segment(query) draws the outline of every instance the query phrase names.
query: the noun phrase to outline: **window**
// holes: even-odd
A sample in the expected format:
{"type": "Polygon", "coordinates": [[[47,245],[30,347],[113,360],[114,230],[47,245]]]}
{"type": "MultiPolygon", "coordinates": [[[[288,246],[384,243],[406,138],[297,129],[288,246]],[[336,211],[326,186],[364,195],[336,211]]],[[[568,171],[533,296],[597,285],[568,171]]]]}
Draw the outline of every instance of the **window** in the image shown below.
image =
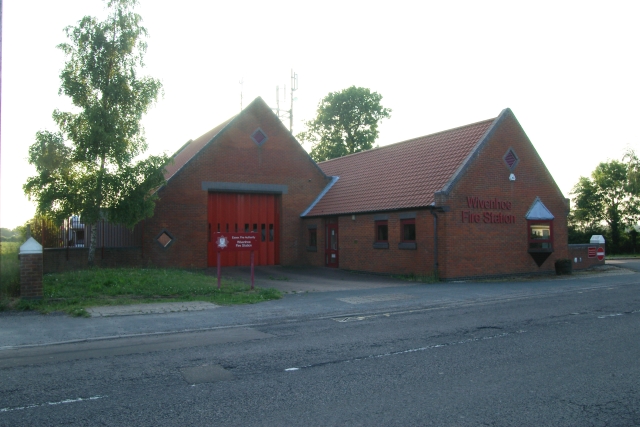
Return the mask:
{"type": "Polygon", "coordinates": [[[401,241],[399,245],[399,249],[416,249],[416,237],[415,218],[410,218],[406,219],[400,219],[401,227],[401,241]]]}
{"type": "Polygon", "coordinates": [[[308,242],[307,251],[313,252],[317,252],[317,226],[313,225],[308,227],[308,242]]]}
{"type": "Polygon", "coordinates": [[[388,221],[376,221],[376,241],[379,242],[388,242],[388,221]]]}
{"type": "Polygon", "coordinates": [[[313,247],[317,247],[317,229],[309,229],[309,246],[313,247]]]}
{"type": "Polygon", "coordinates": [[[402,219],[401,222],[402,232],[402,236],[401,241],[406,242],[415,242],[416,238],[415,223],[415,219],[402,219]]]}
{"type": "Polygon", "coordinates": [[[543,264],[553,251],[553,222],[554,216],[548,208],[543,203],[537,196],[525,217],[527,220],[527,241],[528,251],[530,255],[539,267],[543,264]]]}
{"type": "Polygon", "coordinates": [[[552,221],[542,220],[534,221],[530,220],[528,223],[529,234],[528,238],[529,250],[531,252],[553,252],[553,244],[552,221]]]}
{"type": "Polygon", "coordinates": [[[389,249],[388,238],[388,220],[375,220],[375,234],[374,249],[389,249]]]}

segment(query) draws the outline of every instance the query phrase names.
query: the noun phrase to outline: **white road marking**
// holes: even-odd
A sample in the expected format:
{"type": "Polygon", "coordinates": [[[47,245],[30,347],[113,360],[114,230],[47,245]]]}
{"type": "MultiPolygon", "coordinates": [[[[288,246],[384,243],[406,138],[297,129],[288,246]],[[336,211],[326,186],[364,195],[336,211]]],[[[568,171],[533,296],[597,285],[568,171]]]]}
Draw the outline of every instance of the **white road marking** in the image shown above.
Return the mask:
{"type": "Polygon", "coordinates": [[[99,396],[94,396],[87,398],[66,399],[61,401],[53,402],[47,402],[39,404],[32,404],[24,406],[18,407],[0,408],[0,413],[4,412],[8,412],[22,410],[30,409],[47,406],[54,406],[64,404],[95,400],[102,399],[109,396],[103,396],[97,395],[99,396]]]}
{"type": "MultiPolygon", "coordinates": [[[[372,359],[418,352],[455,345],[465,344],[479,341],[505,337],[514,334],[512,333],[503,333],[495,335],[477,338],[473,338],[460,341],[438,344],[417,348],[393,352],[345,360],[340,360],[320,363],[285,369],[285,371],[293,371],[325,365],[347,362],[354,362],[372,359]]],[[[527,331],[519,330],[514,332],[517,334],[525,333],[527,331]]]]}
{"type": "Polygon", "coordinates": [[[403,294],[387,294],[385,295],[374,295],[362,297],[356,297],[336,298],[340,301],[345,302],[351,304],[360,304],[378,302],[391,301],[409,299],[413,298],[412,296],[403,294]]]}

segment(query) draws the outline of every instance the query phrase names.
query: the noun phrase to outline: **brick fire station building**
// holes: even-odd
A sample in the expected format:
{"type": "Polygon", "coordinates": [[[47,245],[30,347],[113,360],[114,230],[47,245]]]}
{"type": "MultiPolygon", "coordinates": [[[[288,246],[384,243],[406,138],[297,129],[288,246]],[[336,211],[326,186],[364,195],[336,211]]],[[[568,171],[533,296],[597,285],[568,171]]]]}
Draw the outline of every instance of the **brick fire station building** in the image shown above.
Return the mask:
{"type": "MultiPolygon", "coordinates": [[[[160,266],[205,268],[216,266],[215,232],[255,232],[260,246],[254,257],[256,265],[312,265],[380,273],[432,275],[447,279],[554,271],[554,261],[570,256],[567,243],[567,219],[569,205],[512,112],[506,108],[495,118],[316,164],[261,98],[257,98],[241,113],[184,146],[173,156],[173,163],[166,168],[167,184],[158,190],[159,199],[153,217],[145,221],[143,243],[144,260],[160,266]]],[[[249,252],[232,252],[222,254],[222,266],[249,265],[249,252]]]]}

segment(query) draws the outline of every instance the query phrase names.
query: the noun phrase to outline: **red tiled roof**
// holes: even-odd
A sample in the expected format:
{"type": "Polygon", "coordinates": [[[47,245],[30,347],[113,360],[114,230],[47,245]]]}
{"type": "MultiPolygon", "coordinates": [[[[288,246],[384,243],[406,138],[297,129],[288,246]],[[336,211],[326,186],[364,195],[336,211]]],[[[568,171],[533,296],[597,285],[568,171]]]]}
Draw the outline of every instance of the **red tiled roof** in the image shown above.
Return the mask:
{"type": "Polygon", "coordinates": [[[318,164],[326,175],[340,177],[337,181],[305,216],[333,215],[423,207],[433,204],[435,193],[443,189],[456,173],[496,119],[488,120],[382,147],[323,162],[318,164]]]}
{"type": "Polygon", "coordinates": [[[185,144],[172,158],[174,162],[165,167],[165,171],[164,176],[167,181],[172,177],[194,157],[208,143],[237,116],[234,116],[196,139],[185,144]]]}

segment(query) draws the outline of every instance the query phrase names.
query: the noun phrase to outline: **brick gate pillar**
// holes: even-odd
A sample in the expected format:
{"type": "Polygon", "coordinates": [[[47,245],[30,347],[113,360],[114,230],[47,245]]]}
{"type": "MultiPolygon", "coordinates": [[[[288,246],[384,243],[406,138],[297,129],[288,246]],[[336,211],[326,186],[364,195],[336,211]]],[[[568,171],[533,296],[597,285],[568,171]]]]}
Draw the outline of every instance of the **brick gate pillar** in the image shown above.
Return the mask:
{"type": "Polygon", "coordinates": [[[31,236],[20,248],[19,256],[20,258],[20,296],[24,299],[41,299],[43,296],[43,289],[42,285],[43,277],[43,247],[31,236]]]}

